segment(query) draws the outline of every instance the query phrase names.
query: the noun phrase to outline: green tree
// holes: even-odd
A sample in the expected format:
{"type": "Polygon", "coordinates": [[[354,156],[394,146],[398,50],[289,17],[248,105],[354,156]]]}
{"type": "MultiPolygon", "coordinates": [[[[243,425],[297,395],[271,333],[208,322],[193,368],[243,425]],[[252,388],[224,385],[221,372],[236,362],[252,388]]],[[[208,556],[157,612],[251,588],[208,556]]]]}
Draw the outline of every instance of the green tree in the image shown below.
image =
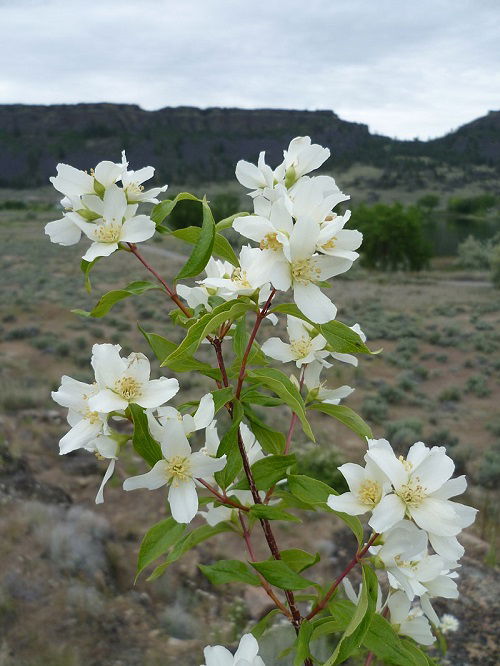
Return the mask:
{"type": "Polygon", "coordinates": [[[422,211],[417,207],[404,208],[399,202],[392,205],[378,204],[371,206],[363,205],[357,208],[353,216],[355,227],[363,233],[362,258],[362,263],[369,268],[384,270],[406,270],[419,271],[427,265],[432,254],[430,245],[424,232],[422,211]]]}

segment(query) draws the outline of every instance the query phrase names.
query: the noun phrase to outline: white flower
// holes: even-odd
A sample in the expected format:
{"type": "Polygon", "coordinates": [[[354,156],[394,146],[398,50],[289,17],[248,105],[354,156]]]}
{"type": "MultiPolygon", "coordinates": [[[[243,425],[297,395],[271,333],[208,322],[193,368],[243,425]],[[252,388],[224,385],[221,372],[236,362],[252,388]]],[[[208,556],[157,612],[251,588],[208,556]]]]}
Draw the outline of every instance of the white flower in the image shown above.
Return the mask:
{"type": "Polygon", "coordinates": [[[243,443],[250,465],[265,457],[265,455],[259,443],[254,434],[246,424],[242,423],[240,425],[240,431],[243,443]]]}
{"type": "Polygon", "coordinates": [[[205,519],[208,525],[212,527],[220,523],[231,519],[233,509],[222,505],[216,506],[212,503],[206,504],[206,511],[200,511],[199,515],[205,519]]]}
{"type": "MultiPolygon", "coordinates": [[[[177,292],[181,297],[185,299],[189,306],[194,309],[200,305],[204,306],[207,311],[213,311],[209,301],[210,296],[217,296],[227,301],[232,298],[232,292],[227,289],[210,286],[205,285],[203,280],[197,282],[199,286],[191,287],[181,284],[177,285],[177,292]]],[[[230,277],[235,268],[230,262],[218,260],[211,257],[205,268],[206,278],[213,278],[226,279],[230,277]]]]}
{"type": "Polygon", "coordinates": [[[309,136],[297,137],[290,142],[288,149],[284,151],[284,158],[283,162],[276,170],[276,177],[279,181],[283,177],[288,188],[302,176],[320,167],[330,156],[330,150],[317,144],[312,144],[309,136]]]}
{"type": "Polygon", "coordinates": [[[260,152],[257,166],[247,161],[241,160],[236,164],[236,178],[243,186],[253,191],[251,194],[257,194],[261,190],[265,188],[272,188],[274,183],[274,171],[265,162],[265,152],[260,152]]]}
{"type": "Polygon", "coordinates": [[[201,452],[192,453],[184,428],[183,422],[177,418],[168,420],[168,426],[158,426],[154,434],[160,443],[163,459],[157,462],[149,472],[126,479],[123,485],[124,490],[132,490],[142,488],[153,490],[169,484],[168,500],[173,518],[180,523],[190,523],[198,511],[198,498],[196,490],[195,479],[210,477],[216,472],[224,468],[226,461],[226,455],[219,458],[213,458],[201,452]]]}
{"type": "MultiPolygon", "coordinates": [[[[172,424],[176,427],[177,422],[181,422],[185,435],[187,436],[198,430],[207,429],[207,441],[210,437],[210,442],[214,442],[216,437],[218,439],[215,420],[213,421],[215,409],[213,397],[212,393],[207,393],[200,399],[198,407],[194,415],[186,414],[183,415],[173,407],[167,406],[158,408],[157,412],[159,424],[168,431],[172,424]]],[[[206,446],[212,448],[213,444],[207,442],[206,446]]],[[[212,454],[216,456],[216,449],[212,454]]],[[[152,419],[149,424],[152,425],[152,419]]]]}
{"type": "Polygon", "coordinates": [[[373,464],[370,460],[366,460],[365,468],[353,463],[346,463],[338,468],[348,483],[349,491],[340,495],[329,495],[327,502],[331,509],[353,515],[360,515],[375,509],[380,503],[390,487],[387,478],[377,465],[373,464]]]}
{"type": "Polygon", "coordinates": [[[460,532],[462,528],[472,523],[477,510],[449,501],[449,497],[463,493],[466,485],[464,476],[450,480],[455,464],[447,455],[444,447],[427,447],[419,441],[410,448],[407,459],[397,458],[387,440],[369,440],[367,457],[385,473],[392,483],[394,492],[386,495],[374,510],[369,525],[377,532],[385,532],[406,516],[412,518],[422,529],[440,536],[454,536],[460,532]]]}
{"type": "Polygon", "coordinates": [[[350,218],[351,213],[348,211],[342,216],[332,214],[326,217],[322,224],[316,247],[317,251],[321,252],[330,256],[335,256],[355,261],[359,256],[355,250],[359,248],[362,242],[363,238],[362,234],[356,230],[347,230],[343,228],[350,218]]]}
{"type": "Polygon", "coordinates": [[[154,176],[155,168],[150,166],[142,168],[136,171],[131,170],[127,170],[128,164],[126,157],[125,151],[122,151],[122,167],[121,178],[124,192],[129,203],[142,203],[144,202],[157,204],[159,201],[156,197],[161,193],[167,191],[168,185],[161,187],[152,188],[146,191],[142,183],[154,176]]]}
{"type": "Polygon", "coordinates": [[[260,266],[261,252],[259,249],[248,246],[243,246],[239,255],[240,267],[236,268],[231,266],[231,272],[227,276],[221,277],[213,277],[209,276],[198,283],[210,288],[223,289],[232,299],[240,295],[251,296],[268,281],[260,266]]]}
{"type": "Polygon", "coordinates": [[[57,164],[57,176],[53,177],[49,179],[55,189],[63,194],[70,200],[74,201],[86,194],[99,194],[99,186],[106,188],[115,183],[121,177],[122,165],[107,161],[101,161],[89,174],[85,171],[79,170],[69,165],[63,163],[57,164]]]}
{"type": "Polygon", "coordinates": [[[274,337],[267,340],[262,346],[263,353],[272,358],[284,362],[295,361],[297,367],[317,361],[322,362],[320,361],[331,354],[325,349],[327,342],[323,336],[319,334],[313,337],[311,327],[301,320],[288,314],[287,319],[287,330],[290,342],[289,344],[283,342],[280,338],[274,337]]]}
{"type": "Polygon", "coordinates": [[[81,448],[94,453],[99,459],[111,459],[96,497],[96,503],[104,502],[103,493],[104,487],[113,473],[119,448],[118,442],[106,435],[110,432],[107,423],[107,413],[101,413],[91,410],[89,406],[89,398],[96,394],[98,388],[96,384],[90,385],[73,379],[67,376],[63,376],[58,391],[52,393],[52,398],[59,404],[68,408],[67,422],[73,427],[59,442],[61,456],[81,448]]]}
{"type": "Polygon", "coordinates": [[[457,618],[450,614],[444,614],[441,619],[439,627],[442,633],[445,634],[449,632],[456,632],[458,629],[460,624],[457,618]]]}
{"type": "Polygon", "coordinates": [[[423,615],[422,611],[418,607],[411,609],[411,602],[403,591],[398,591],[390,596],[387,603],[390,611],[390,620],[399,634],[412,638],[418,643],[424,645],[432,645],[435,639],[431,632],[431,628],[428,621],[423,615]]]}
{"type": "Polygon", "coordinates": [[[317,323],[326,323],[335,318],[337,310],[335,306],[321,290],[317,283],[321,282],[346,271],[351,267],[352,261],[345,259],[323,255],[313,255],[320,230],[318,223],[312,223],[304,217],[296,222],[290,235],[288,243],[283,246],[283,254],[268,250],[263,250],[258,265],[264,277],[263,281],[270,281],[274,288],[281,291],[287,291],[292,288],[296,305],[308,318],[317,323]]]}
{"type": "MultiPolygon", "coordinates": [[[[320,375],[324,367],[331,367],[331,364],[324,361],[314,361],[307,365],[304,372],[304,383],[309,392],[309,398],[322,402],[326,404],[338,405],[341,400],[349,396],[354,390],[351,386],[344,385],[334,389],[327,388],[325,382],[321,382],[320,375]]],[[[294,378],[296,385],[300,383],[294,378]]]]}
{"type": "Polygon", "coordinates": [[[132,353],[126,360],[119,355],[120,345],[104,344],[94,344],[91,362],[99,389],[97,393],[89,398],[89,407],[92,411],[107,412],[126,409],[130,403],[135,403],[145,408],[153,408],[162,405],[173,397],[179,391],[179,385],[177,379],[168,379],[164,377],[154,380],[150,380],[150,362],[143,353],[132,353]]]}
{"type": "MultiPolygon", "coordinates": [[[[436,577],[423,583],[426,590],[420,597],[422,609],[433,625],[439,626],[440,622],[438,617],[432,606],[430,599],[434,597],[440,597],[452,599],[457,599],[459,595],[457,585],[453,579],[458,577],[458,574],[448,569],[444,569],[436,577]]],[[[454,563],[453,566],[459,566],[454,563]]]]}
{"type": "Polygon", "coordinates": [[[138,205],[128,205],[124,191],[116,186],[111,186],[105,190],[103,200],[93,195],[83,197],[83,201],[89,202],[100,216],[95,222],[87,222],[77,213],[70,213],[66,216],[84,232],[87,237],[94,241],[82,258],[89,262],[100,256],[108,256],[118,248],[120,242],[127,242],[134,243],[146,240],[153,236],[156,228],[154,222],[146,215],[134,216],[138,205]]]}
{"type": "Polygon", "coordinates": [[[402,520],[387,532],[382,535],[383,545],[371,549],[384,564],[387,571],[391,587],[401,589],[406,593],[411,602],[416,595],[425,595],[428,591],[426,584],[440,575],[445,566],[444,561],[437,555],[428,555],[427,550],[427,536],[426,532],[417,528],[415,524],[407,520],[402,520]]]}
{"type": "Polygon", "coordinates": [[[59,442],[61,456],[83,447],[88,450],[94,450],[92,443],[95,438],[108,432],[107,423],[107,410],[97,411],[90,408],[89,399],[99,391],[98,386],[78,381],[68,376],[62,376],[61,385],[57,391],[51,393],[52,399],[60,405],[69,409],[67,419],[71,429],[59,442]]]}
{"type": "Polygon", "coordinates": [[[233,228],[239,233],[245,237],[258,243],[261,250],[268,250],[280,254],[283,250],[283,244],[287,243],[294,226],[292,217],[288,208],[285,198],[280,198],[271,204],[268,212],[268,216],[252,215],[236,218],[233,222],[233,228]]]}
{"type": "Polygon", "coordinates": [[[294,218],[307,217],[323,225],[331,215],[336,215],[332,213],[332,209],[340,203],[349,199],[351,197],[341,192],[333,178],[329,176],[322,175],[312,177],[304,176],[299,179],[287,193],[288,198],[291,204],[291,211],[294,218]]]}
{"type": "Polygon", "coordinates": [[[205,663],[201,666],[265,666],[264,662],[258,654],[259,648],[258,643],[252,634],[245,634],[241,639],[237,650],[234,656],[224,646],[207,646],[204,650],[205,663]]]}

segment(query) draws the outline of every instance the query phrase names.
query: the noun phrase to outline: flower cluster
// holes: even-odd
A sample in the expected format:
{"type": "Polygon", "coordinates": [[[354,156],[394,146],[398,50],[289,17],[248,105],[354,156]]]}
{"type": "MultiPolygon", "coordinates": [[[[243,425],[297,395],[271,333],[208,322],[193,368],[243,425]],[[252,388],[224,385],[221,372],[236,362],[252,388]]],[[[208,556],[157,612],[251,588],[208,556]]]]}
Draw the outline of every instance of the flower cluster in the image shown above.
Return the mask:
{"type": "Polygon", "coordinates": [[[232,226],[241,236],[258,243],[258,247],[243,246],[240,255],[240,265],[237,269],[225,263],[214,261],[207,267],[207,277],[197,283],[201,286],[195,288],[181,287],[179,292],[191,306],[202,304],[207,307],[211,296],[218,296],[224,299],[259,293],[259,302],[266,300],[270,284],[274,290],[286,291],[292,289],[295,302],[301,311],[314,322],[327,323],[336,317],[336,307],[320,288],[326,280],[347,271],[358,257],[356,250],[361,245],[362,235],[359,231],[343,229],[351,214],[348,210],[343,216],[333,212],[333,208],[350,198],[341,192],[332,177],[306,175],[323,164],[330,154],[329,150],[311,142],[310,137],[296,137],[284,152],[284,161],[274,171],[265,162],[264,153],[260,154],[257,166],[244,161],[237,162],[236,175],[240,183],[251,190],[254,214],[235,218],[232,226]]]}
{"type": "Polygon", "coordinates": [[[82,232],[93,242],[82,258],[90,262],[101,256],[108,256],[119,248],[120,243],[137,243],[151,238],[155,232],[155,223],[145,214],[136,215],[139,203],[158,203],[157,194],[166,191],[167,186],[145,190],[142,183],[154,176],[154,167],[145,167],[137,171],[128,170],[125,151],[122,151],[122,163],[103,161],[88,173],[62,163],[57,165],[57,176],[50,179],[56,190],[64,195],[61,204],[65,210],[63,217],[46,225],[45,232],[53,243],[68,246],[79,242],[82,232]]]}
{"type": "Polygon", "coordinates": [[[368,523],[378,536],[370,550],[377,564],[386,570],[391,592],[386,602],[392,623],[398,626],[401,634],[410,636],[421,644],[430,645],[434,640],[428,620],[437,628],[442,625],[430,602],[432,597],[458,598],[458,591],[455,581],[458,562],[464,551],[456,537],[462,529],[472,524],[477,510],[449,499],[466,491],[466,481],[464,476],[452,479],[454,464],[444,447],[428,447],[420,441],[411,447],[406,458],[396,456],[388,440],[368,440],[368,450],[365,456],[365,467],[350,463],[338,467],[349,485],[349,492],[327,498],[331,509],[353,515],[372,513],[368,523]],[[411,605],[418,596],[421,606],[411,605]]]}

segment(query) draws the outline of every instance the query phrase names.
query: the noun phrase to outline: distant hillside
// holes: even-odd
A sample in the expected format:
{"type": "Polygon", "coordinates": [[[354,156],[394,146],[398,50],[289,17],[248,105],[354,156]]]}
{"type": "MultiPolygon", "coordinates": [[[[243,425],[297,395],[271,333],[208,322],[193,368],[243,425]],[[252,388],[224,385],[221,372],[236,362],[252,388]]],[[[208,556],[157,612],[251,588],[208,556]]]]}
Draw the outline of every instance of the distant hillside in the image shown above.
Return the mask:
{"type": "Polygon", "coordinates": [[[167,108],[156,111],[145,111],[135,105],[103,104],[53,105],[52,106],[0,105],[0,187],[32,187],[46,184],[50,175],[55,174],[55,165],[62,160],[85,170],[104,158],[119,161],[122,148],[126,148],[128,157],[133,167],[148,164],[156,166],[158,181],[179,182],[221,181],[233,177],[236,160],[243,158],[255,161],[260,150],[266,149],[270,163],[278,163],[283,149],[291,138],[298,135],[309,135],[316,141],[331,148],[336,160],[336,166],[349,166],[355,163],[386,167],[402,160],[415,167],[415,159],[429,158],[434,162],[452,165],[488,165],[500,170],[500,111],[495,111],[460,128],[444,137],[430,141],[399,141],[371,134],[366,125],[344,121],[331,111],[250,110],[213,108],[204,110],[189,107],[167,108]]]}

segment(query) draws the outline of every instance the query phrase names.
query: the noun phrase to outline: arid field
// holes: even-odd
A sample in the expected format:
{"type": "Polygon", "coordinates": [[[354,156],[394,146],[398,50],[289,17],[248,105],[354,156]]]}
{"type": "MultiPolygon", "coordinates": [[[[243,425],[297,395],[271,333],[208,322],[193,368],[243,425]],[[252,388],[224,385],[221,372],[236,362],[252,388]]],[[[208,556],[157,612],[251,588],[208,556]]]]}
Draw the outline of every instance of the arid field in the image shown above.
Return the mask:
{"type": "MultiPolygon", "coordinates": [[[[141,579],[134,586],[134,566],[139,543],[147,528],[166,515],[163,491],[126,493],[120,489],[123,478],[143,471],[141,460],[129,451],[106,490],[106,504],[96,507],[93,500],[106,464],[83,451],[59,458],[57,443],[66,430],[64,411],[49,398],[64,373],[87,382],[90,378],[89,353],[94,342],[117,342],[127,351],[150,351],[136,324],[175,340],[180,334],[170,323],[171,304],[154,291],[119,303],[103,319],[85,319],[69,312],[73,308],[91,309],[102,293],[148,276],[133,256],[120,252],[97,264],[92,274],[93,293],[86,294],[79,265],[83,244],[68,248],[52,245],[43,233],[43,225],[59,215],[45,191],[14,195],[28,202],[25,209],[0,210],[1,273],[0,364],[0,666],[199,666],[202,647],[209,643],[230,644],[267,609],[267,599],[251,588],[245,597],[237,584],[215,589],[201,574],[196,564],[212,561],[214,552],[243,554],[237,537],[224,535],[192,552],[154,584],[141,579]]],[[[424,273],[376,273],[357,268],[335,283],[330,295],[338,307],[338,318],[349,325],[359,322],[372,349],[383,349],[379,355],[361,358],[357,369],[337,362],[327,373],[329,386],[352,385],[356,390],[344,403],[360,413],[378,437],[387,436],[400,453],[417,440],[448,447],[460,473],[466,473],[471,483],[464,501],[481,509],[476,524],[465,532],[466,554],[461,572],[461,601],[438,605],[439,610],[457,615],[464,629],[446,656],[435,655],[444,664],[495,666],[499,611],[495,609],[496,560],[500,463],[500,291],[491,285],[488,274],[457,269],[454,258],[439,258],[424,273]]],[[[347,459],[359,463],[366,447],[354,433],[319,413],[310,418],[319,443],[311,445],[297,429],[293,445],[303,469],[312,469],[331,485],[342,483],[335,468],[347,459]]],[[[328,581],[351,554],[353,543],[341,524],[318,514],[318,519],[301,525],[280,523],[280,544],[295,545],[296,529],[310,550],[323,553],[322,582],[328,581]]],[[[158,271],[169,280],[177,272],[188,249],[178,241],[163,238],[143,251],[158,271]]],[[[208,378],[189,372],[178,377],[183,390],[194,397],[211,388],[208,378]]],[[[286,429],[291,415],[282,407],[273,426],[286,429]]],[[[284,639],[278,635],[263,643],[263,657],[284,639]]],[[[200,359],[209,360],[211,349],[201,346],[200,359]]],[[[276,335],[276,330],[266,323],[262,335],[276,335]]]]}

